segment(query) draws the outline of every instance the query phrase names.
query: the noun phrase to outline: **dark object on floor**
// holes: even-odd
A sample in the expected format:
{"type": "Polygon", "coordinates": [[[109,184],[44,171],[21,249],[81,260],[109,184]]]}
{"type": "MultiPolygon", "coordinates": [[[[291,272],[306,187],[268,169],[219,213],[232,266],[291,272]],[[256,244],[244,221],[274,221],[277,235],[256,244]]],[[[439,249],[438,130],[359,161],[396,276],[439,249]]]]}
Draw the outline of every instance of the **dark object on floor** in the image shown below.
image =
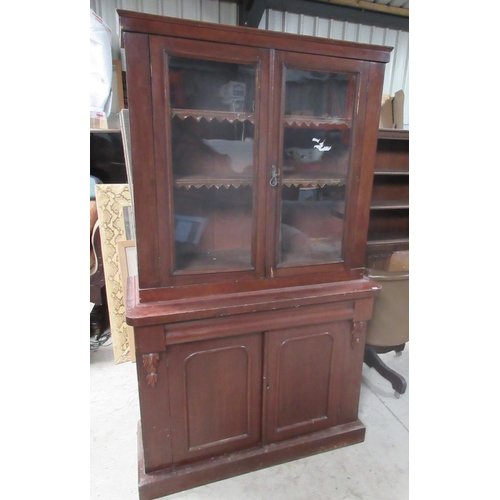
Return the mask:
{"type": "Polygon", "coordinates": [[[111,333],[110,329],[108,327],[106,330],[95,335],[91,335],[90,340],[90,351],[97,351],[100,347],[105,346],[111,345],[112,344],[107,342],[110,341],[111,333]]]}
{"type": "Polygon", "coordinates": [[[402,395],[406,391],[407,383],[403,376],[402,376],[385,364],[378,355],[380,353],[386,353],[395,350],[397,355],[404,349],[405,344],[386,348],[379,348],[369,345],[365,345],[364,362],[371,368],[373,367],[379,374],[390,382],[397,395],[402,395]]]}

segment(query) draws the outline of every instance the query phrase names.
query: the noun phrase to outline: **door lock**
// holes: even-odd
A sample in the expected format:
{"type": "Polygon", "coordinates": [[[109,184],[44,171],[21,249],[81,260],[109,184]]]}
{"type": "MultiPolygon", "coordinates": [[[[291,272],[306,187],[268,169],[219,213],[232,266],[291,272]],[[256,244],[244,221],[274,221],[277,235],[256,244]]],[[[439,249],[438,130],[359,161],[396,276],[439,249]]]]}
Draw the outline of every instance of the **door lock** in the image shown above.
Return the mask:
{"type": "Polygon", "coordinates": [[[272,165],[271,170],[271,178],[269,183],[272,187],[276,187],[278,184],[278,174],[276,165],[272,165]]]}

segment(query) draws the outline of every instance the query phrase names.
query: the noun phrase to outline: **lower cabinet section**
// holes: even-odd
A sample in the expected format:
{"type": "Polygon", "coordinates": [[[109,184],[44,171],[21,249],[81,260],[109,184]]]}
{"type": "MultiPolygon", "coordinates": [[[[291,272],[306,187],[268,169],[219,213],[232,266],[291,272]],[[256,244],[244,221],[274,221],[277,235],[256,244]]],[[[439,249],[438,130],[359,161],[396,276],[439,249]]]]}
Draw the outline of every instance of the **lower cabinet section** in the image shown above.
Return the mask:
{"type": "Polygon", "coordinates": [[[170,408],[171,408],[172,444],[173,463],[180,463],[205,457],[220,455],[262,443],[271,443],[336,426],[339,418],[345,344],[350,331],[350,322],[344,322],[296,328],[169,346],[167,352],[170,408]]]}
{"type": "Polygon", "coordinates": [[[135,328],[141,415],[141,426],[139,439],[140,461],[140,498],[147,500],[243,473],[339,447],[363,441],[365,429],[357,417],[367,321],[371,315],[373,298],[364,296],[359,299],[342,300],[273,311],[268,310],[222,317],[135,328]],[[161,352],[144,352],[155,345],[161,352]]]}

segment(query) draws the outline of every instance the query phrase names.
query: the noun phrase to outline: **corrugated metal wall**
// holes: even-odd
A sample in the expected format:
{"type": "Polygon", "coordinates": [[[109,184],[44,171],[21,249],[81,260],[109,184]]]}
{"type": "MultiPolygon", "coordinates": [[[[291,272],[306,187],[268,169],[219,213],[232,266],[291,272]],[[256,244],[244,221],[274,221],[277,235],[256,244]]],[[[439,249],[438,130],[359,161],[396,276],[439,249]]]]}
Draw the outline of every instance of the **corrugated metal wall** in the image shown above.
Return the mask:
{"type": "Polygon", "coordinates": [[[271,10],[267,10],[258,28],[323,37],[334,39],[394,47],[390,62],[386,66],[383,93],[393,95],[396,91],[403,89],[405,96],[405,103],[404,118],[405,128],[409,128],[409,37],[409,33],[390,29],[314,17],[271,10]]]}
{"type": "MultiPolygon", "coordinates": [[[[409,128],[409,33],[407,32],[315,17],[271,10],[267,9],[258,28],[301,34],[393,47],[390,63],[386,67],[383,93],[392,95],[400,89],[404,89],[405,97],[404,122],[405,128],[409,128]]],[[[220,0],[90,0],[90,6],[108,25],[114,34],[113,43],[114,58],[118,58],[120,54],[116,13],[116,9],[123,9],[182,18],[214,22],[233,25],[237,25],[238,8],[236,3],[220,0]]]]}

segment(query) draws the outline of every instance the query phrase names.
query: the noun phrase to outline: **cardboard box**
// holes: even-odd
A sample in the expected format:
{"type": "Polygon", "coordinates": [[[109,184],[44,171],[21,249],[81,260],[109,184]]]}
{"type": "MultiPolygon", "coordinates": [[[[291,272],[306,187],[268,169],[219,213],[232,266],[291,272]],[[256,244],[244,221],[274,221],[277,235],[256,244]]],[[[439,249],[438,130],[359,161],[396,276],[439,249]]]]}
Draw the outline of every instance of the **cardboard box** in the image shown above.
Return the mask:
{"type": "Polygon", "coordinates": [[[105,132],[110,131],[120,131],[120,121],[118,113],[112,113],[108,116],[104,113],[92,111],[90,113],[90,129],[94,132],[101,131],[105,132]]]}
{"type": "Polygon", "coordinates": [[[382,96],[381,111],[380,115],[379,128],[400,129],[404,129],[404,94],[403,90],[398,90],[393,97],[385,94],[382,96]]]}
{"type": "Polygon", "coordinates": [[[106,114],[102,112],[90,111],[90,129],[104,129],[102,130],[108,129],[108,122],[106,114]]]}

